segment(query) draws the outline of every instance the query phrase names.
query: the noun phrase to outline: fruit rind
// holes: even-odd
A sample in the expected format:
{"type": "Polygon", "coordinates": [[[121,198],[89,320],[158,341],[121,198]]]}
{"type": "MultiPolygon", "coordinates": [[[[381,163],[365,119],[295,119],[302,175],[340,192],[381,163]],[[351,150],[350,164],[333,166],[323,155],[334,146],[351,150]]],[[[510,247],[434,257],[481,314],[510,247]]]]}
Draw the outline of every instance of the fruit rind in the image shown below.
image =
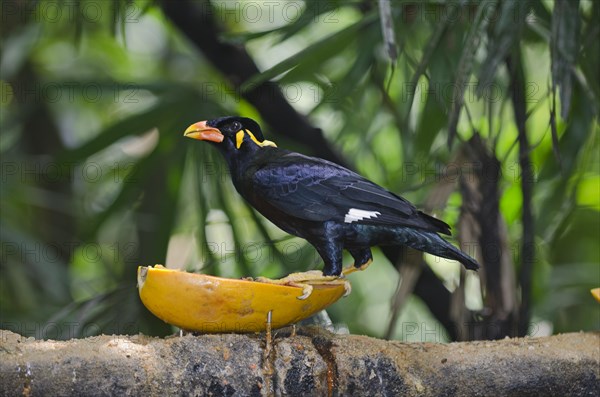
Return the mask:
{"type": "Polygon", "coordinates": [[[295,323],[312,315],[332,304],[344,295],[345,291],[343,285],[314,285],[313,293],[305,300],[296,299],[302,294],[302,288],[291,286],[270,284],[240,279],[230,279],[170,269],[157,265],[153,267],[138,266],[138,287],[141,300],[152,313],[164,321],[186,330],[207,333],[219,333],[234,332],[241,333],[265,331],[268,312],[272,312],[271,328],[275,329],[295,323]]]}

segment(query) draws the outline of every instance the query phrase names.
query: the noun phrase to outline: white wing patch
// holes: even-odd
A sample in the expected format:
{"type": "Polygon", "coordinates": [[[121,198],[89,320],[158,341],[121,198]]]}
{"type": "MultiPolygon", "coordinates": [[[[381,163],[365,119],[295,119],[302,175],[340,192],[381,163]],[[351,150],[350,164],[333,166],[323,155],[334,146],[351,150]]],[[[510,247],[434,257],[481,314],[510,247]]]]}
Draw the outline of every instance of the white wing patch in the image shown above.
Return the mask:
{"type": "Polygon", "coordinates": [[[370,211],[362,210],[354,208],[351,208],[345,216],[344,221],[346,223],[350,223],[361,220],[365,219],[375,218],[379,215],[381,215],[381,213],[377,211],[370,211]]]}

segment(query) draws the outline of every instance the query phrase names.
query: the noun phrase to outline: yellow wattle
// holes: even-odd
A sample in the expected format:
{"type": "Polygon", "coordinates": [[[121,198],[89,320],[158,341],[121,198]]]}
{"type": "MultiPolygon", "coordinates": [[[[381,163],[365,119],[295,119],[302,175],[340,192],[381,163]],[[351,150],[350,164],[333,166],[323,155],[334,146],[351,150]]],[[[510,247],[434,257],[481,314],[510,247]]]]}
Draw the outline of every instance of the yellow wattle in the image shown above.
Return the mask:
{"type": "Polygon", "coordinates": [[[238,149],[240,148],[244,138],[245,132],[242,130],[241,130],[236,133],[236,148],[238,149]]]}
{"type": "Polygon", "coordinates": [[[268,146],[277,147],[277,146],[274,142],[267,140],[260,142],[251,131],[247,130],[241,130],[236,133],[236,148],[238,149],[240,148],[242,144],[244,139],[244,135],[247,134],[251,139],[251,140],[259,146],[263,147],[268,146]]]}

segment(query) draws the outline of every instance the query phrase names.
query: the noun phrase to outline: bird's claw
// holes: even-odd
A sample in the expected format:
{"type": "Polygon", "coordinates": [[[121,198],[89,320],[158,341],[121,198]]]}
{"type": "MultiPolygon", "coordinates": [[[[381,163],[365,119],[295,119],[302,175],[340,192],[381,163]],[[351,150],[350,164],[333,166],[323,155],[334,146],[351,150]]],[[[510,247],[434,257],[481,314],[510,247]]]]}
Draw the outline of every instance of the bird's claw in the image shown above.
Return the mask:
{"type": "Polygon", "coordinates": [[[306,299],[312,294],[313,288],[311,285],[307,284],[295,284],[297,285],[292,285],[294,286],[301,287],[303,292],[302,295],[297,297],[297,299],[301,300],[305,300],[306,299]]]}
{"type": "Polygon", "coordinates": [[[349,281],[336,276],[325,276],[321,271],[315,270],[310,270],[312,271],[293,273],[281,279],[271,279],[264,277],[258,277],[253,280],[255,281],[272,284],[292,286],[302,288],[302,295],[298,296],[297,299],[304,300],[308,298],[312,293],[313,289],[313,285],[317,284],[322,285],[338,285],[343,282],[345,292],[344,297],[349,295],[351,291],[351,286],[349,281]]]}
{"type": "Polygon", "coordinates": [[[350,295],[352,290],[350,282],[347,280],[343,280],[344,282],[344,286],[345,292],[343,296],[344,298],[350,295]]]}
{"type": "Polygon", "coordinates": [[[342,273],[345,277],[346,276],[353,273],[357,271],[363,271],[367,269],[372,262],[372,259],[369,259],[368,261],[363,264],[359,266],[351,265],[343,269],[342,273]]]}

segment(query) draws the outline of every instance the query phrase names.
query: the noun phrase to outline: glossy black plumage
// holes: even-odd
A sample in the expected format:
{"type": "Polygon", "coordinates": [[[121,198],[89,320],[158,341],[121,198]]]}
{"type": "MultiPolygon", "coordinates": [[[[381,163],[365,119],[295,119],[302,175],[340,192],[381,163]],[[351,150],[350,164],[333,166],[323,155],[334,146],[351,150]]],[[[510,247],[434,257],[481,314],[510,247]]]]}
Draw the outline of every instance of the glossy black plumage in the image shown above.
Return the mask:
{"type": "Polygon", "coordinates": [[[360,267],[371,261],[371,245],[404,245],[439,256],[460,261],[469,269],[478,269],[477,262],[441,238],[438,234],[451,234],[447,224],[416,209],[410,202],[355,173],[335,163],[278,148],[264,138],[259,126],[252,119],[237,117],[225,117],[191,125],[185,133],[199,135],[204,132],[213,134],[211,138],[195,137],[199,139],[211,141],[223,154],[230,168],[234,185],[240,194],[263,215],[287,232],[306,239],[315,247],[324,260],[323,275],[340,275],[342,270],[342,250],[347,249],[355,260],[355,266],[360,267]],[[223,137],[214,138],[219,130],[223,137]]]}

